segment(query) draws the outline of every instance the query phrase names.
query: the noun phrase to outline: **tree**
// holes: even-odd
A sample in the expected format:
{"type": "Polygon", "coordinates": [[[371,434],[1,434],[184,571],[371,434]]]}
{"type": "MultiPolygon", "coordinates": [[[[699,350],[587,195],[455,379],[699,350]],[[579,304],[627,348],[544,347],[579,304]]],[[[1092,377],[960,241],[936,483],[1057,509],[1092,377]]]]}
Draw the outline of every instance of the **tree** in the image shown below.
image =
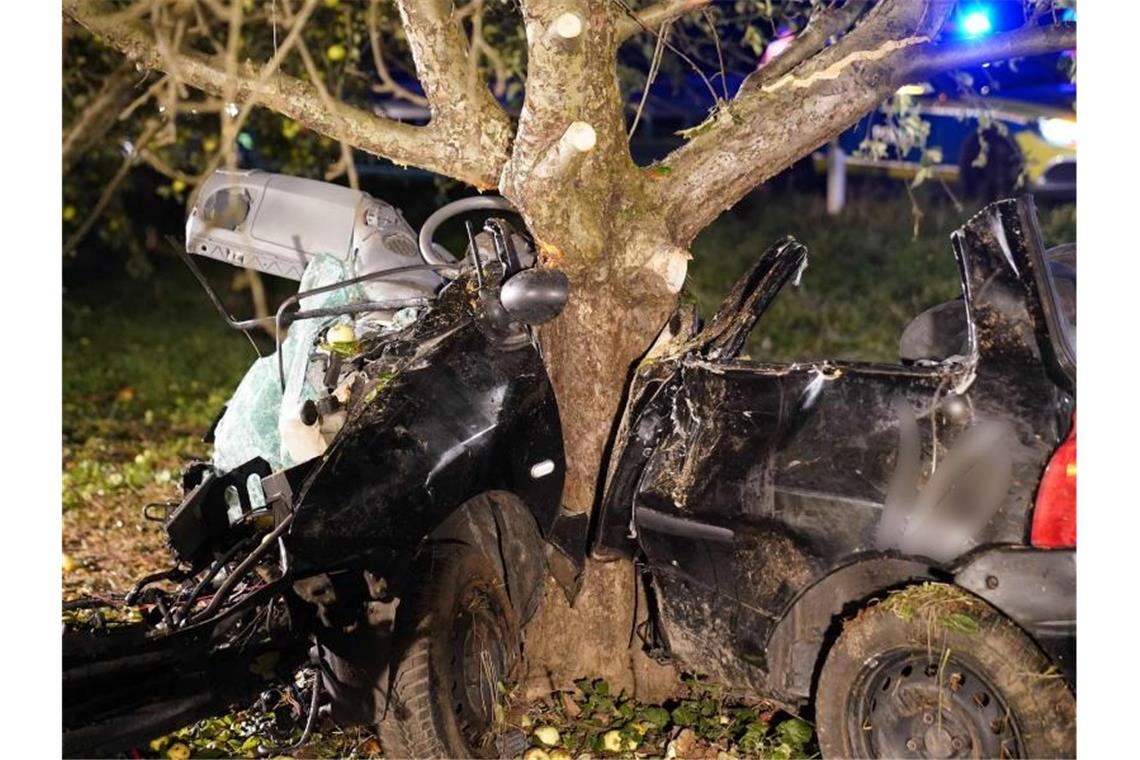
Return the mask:
{"type": "MultiPolygon", "coordinates": [[[[573,284],[571,301],[563,315],[540,332],[562,413],[568,468],[564,502],[569,509],[588,512],[594,507],[627,378],[671,314],[684,281],[692,238],[742,197],[848,127],[902,85],[951,68],[1075,47],[1075,25],[1055,23],[1051,2],[1031,2],[1026,26],[968,44],[938,37],[955,6],[954,0],[859,0],[777,3],[786,16],[800,21],[800,31],[780,56],[749,74],[733,95],[725,91],[706,121],[689,131],[683,146],[650,166],[638,166],[630,156],[627,101],[618,82],[619,49],[632,39],[688,56],[667,41],[672,27],[701,21],[711,0],[657,0],[633,11],[623,0],[519,0],[518,15],[499,7],[495,34],[518,41],[523,51],[508,64],[489,41],[483,21],[491,0],[397,0],[400,30],[390,28],[391,5],[373,1],[368,8],[368,31],[381,89],[430,108],[430,121],[421,127],[378,115],[329,91],[302,34],[317,0],[255,4],[232,1],[141,0],[128,6],[112,6],[103,0],[64,0],[64,15],[122,54],[139,70],[166,72],[153,86],[173,112],[193,88],[214,97],[199,106],[221,112],[223,144],[230,145],[254,104],[340,143],[345,171],[351,172],[353,148],[455,178],[481,191],[496,190],[515,204],[539,246],[542,265],[562,269],[573,284]],[[244,61],[239,60],[240,31],[245,13],[274,14],[274,52],[244,61]],[[378,25],[409,49],[421,93],[392,72],[379,44],[378,25]],[[502,93],[525,57],[524,104],[516,122],[488,87],[502,93]],[[229,29],[225,42],[194,36],[193,28],[214,24],[229,29]]],[[[575,611],[552,593],[539,621],[543,641],[529,650],[562,682],[586,669],[628,687],[634,678],[628,646],[635,583],[627,563],[592,564],[575,611]]],[[[107,119],[90,105],[79,121],[92,133],[107,119]]],[[[102,108],[109,113],[122,97],[109,78],[102,108]]],[[[77,148],[93,139],[75,126],[77,148]]],[[[221,162],[221,151],[206,162],[210,170],[221,162]]],[[[168,124],[142,134],[151,139],[168,124]]]]}

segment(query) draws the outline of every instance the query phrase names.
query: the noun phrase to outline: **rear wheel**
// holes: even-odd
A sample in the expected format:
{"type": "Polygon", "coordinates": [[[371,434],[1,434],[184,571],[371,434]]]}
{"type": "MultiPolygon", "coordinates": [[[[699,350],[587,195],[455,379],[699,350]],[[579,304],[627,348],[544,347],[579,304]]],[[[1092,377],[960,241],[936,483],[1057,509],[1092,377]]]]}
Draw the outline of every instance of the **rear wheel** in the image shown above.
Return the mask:
{"type": "Polygon", "coordinates": [[[928,584],[903,591],[882,604],[866,608],[846,626],[827,656],[820,677],[815,705],[820,745],[824,757],[896,758],[1019,757],[1044,758],[1075,756],[1075,698],[1040,649],[1017,626],[988,605],[951,586],[928,584]]]}
{"type": "MultiPolygon", "coordinates": [[[[495,741],[502,722],[502,699],[521,657],[518,620],[495,564],[473,547],[463,544],[446,544],[435,548],[422,564],[418,590],[397,617],[398,637],[389,707],[378,718],[385,757],[488,757],[501,755],[495,741]]],[[[386,691],[387,683],[378,686],[386,691]]]]}

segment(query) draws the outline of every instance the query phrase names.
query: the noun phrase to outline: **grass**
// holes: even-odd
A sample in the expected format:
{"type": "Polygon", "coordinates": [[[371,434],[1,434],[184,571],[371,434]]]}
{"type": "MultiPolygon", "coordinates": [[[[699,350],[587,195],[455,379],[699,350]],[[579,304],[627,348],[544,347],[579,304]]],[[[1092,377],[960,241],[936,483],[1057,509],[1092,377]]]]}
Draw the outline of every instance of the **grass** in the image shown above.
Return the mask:
{"type": "MultiPolygon", "coordinates": [[[[144,503],[177,498],[177,478],[186,459],[207,457],[210,451],[200,438],[256,355],[246,338],[226,327],[184,270],[159,263],[154,279],[67,283],[64,299],[64,427],[62,432],[64,596],[122,593],[141,575],[162,568],[168,561],[158,525],[140,521],[139,510],[144,503]]],[[[777,361],[818,358],[896,359],[898,337],[907,321],[926,307],[957,295],[957,273],[947,236],[967,217],[947,203],[925,198],[921,233],[916,239],[906,199],[855,199],[841,217],[827,217],[819,196],[756,194],[696,239],[688,285],[708,318],[723,295],[769,243],[792,233],[809,247],[809,265],[800,288],[786,288],[753,332],[747,349],[754,357],[777,361]]],[[[713,686],[692,680],[686,697],[666,705],[644,705],[621,695],[611,696],[600,682],[582,681],[577,691],[523,708],[514,718],[530,744],[532,760],[561,753],[632,754],[694,757],[740,756],[797,757],[814,753],[811,725],[757,705],[734,703],[720,696],[713,686]],[[558,746],[546,746],[533,732],[546,725],[558,728],[558,746]]],[[[266,711],[252,708],[190,726],[148,748],[155,756],[250,756],[267,733],[266,711]]],[[[368,731],[341,730],[326,723],[321,734],[296,756],[376,756],[379,747],[368,731]]],[[[1041,218],[1050,244],[1075,238],[1075,218],[1071,205],[1044,210],[1041,218]]],[[[239,294],[230,310],[243,314],[245,302],[239,294]]]]}

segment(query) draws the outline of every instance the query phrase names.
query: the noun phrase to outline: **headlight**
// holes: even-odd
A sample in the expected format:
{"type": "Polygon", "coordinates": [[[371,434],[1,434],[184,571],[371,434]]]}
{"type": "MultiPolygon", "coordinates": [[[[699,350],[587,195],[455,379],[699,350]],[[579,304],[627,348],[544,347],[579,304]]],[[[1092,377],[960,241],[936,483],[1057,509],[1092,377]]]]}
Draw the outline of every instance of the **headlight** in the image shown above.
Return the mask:
{"type": "Polygon", "coordinates": [[[1077,124],[1075,120],[1064,118],[1039,118],[1037,122],[1038,131],[1044,140],[1055,147],[1075,147],[1077,140],[1077,124]]]}

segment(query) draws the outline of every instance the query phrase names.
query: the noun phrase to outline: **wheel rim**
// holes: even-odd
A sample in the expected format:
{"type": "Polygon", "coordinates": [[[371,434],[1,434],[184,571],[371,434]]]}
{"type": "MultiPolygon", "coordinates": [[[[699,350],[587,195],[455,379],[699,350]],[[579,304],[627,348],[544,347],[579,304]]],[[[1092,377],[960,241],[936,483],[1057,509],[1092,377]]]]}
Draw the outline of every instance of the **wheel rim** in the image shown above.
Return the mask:
{"type": "Polygon", "coordinates": [[[474,752],[491,749],[496,719],[496,708],[514,659],[509,644],[509,630],[504,613],[496,599],[483,588],[472,586],[461,595],[452,627],[451,646],[452,703],[459,728],[465,742],[474,752]]]}
{"type": "Polygon", "coordinates": [[[944,657],[924,650],[899,651],[869,660],[860,674],[848,703],[848,738],[858,757],[927,758],[1024,757],[1017,721],[1002,695],[976,664],[952,652],[944,657]]]}

